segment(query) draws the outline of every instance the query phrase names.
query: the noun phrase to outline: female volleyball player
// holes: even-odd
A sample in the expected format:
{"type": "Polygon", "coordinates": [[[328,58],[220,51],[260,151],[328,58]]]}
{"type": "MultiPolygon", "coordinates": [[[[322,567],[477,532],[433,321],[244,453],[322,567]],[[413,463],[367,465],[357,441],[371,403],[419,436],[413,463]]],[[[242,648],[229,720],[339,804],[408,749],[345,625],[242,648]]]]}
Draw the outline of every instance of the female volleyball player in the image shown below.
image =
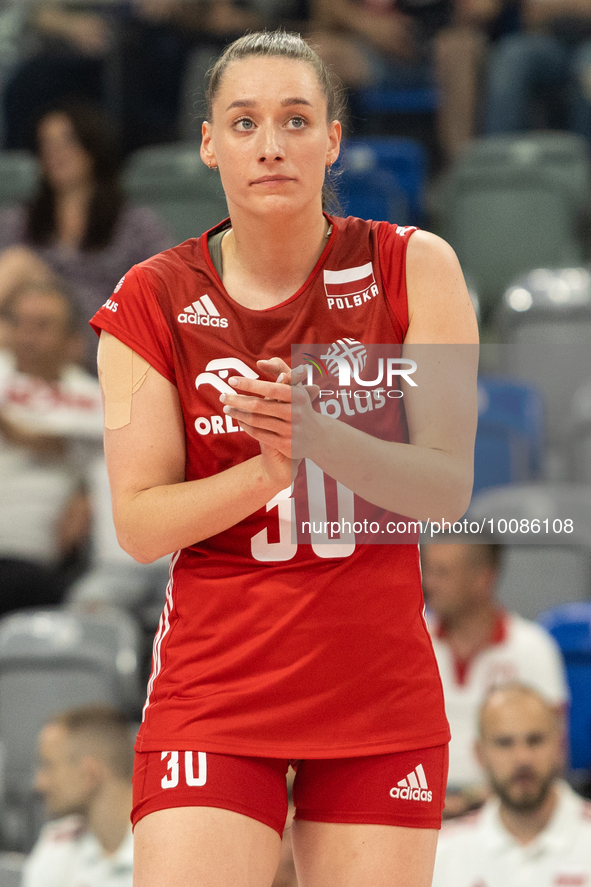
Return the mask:
{"type": "Polygon", "coordinates": [[[333,545],[315,536],[305,545],[292,536],[294,477],[308,492],[308,516],[321,512],[337,481],[337,501],[351,504],[347,494],[408,517],[457,519],[467,507],[471,488],[475,406],[475,320],[457,260],[449,247],[433,235],[381,223],[326,216],[321,205],[325,173],[338,157],[341,131],[336,94],[318,57],[301,38],[278,33],[248,35],[228,47],[209,78],[209,116],[203,127],[202,159],[222,177],[231,217],[210,232],[132,268],[93,321],[101,331],[99,365],[105,398],[105,440],[116,524],[121,544],[141,562],[173,552],[164,612],[154,645],[153,669],[137,747],[134,810],[137,887],[268,887],[274,878],[287,806],[285,775],[290,762],[295,768],[293,841],[298,877],[302,887],[425,887],[429,886],[446,780],[447,728],[438,673],[423,617],[417,545],[333,545]],[[420,386],[404,391],[405,414],[396,400],[381,438],[323,413],[317,389],[294,384],[302,377],[289,369],[292,343],[337,343],[343,339],[366,344],[456,343],[454,367],[439,358],[417,368],[420,386]]]}

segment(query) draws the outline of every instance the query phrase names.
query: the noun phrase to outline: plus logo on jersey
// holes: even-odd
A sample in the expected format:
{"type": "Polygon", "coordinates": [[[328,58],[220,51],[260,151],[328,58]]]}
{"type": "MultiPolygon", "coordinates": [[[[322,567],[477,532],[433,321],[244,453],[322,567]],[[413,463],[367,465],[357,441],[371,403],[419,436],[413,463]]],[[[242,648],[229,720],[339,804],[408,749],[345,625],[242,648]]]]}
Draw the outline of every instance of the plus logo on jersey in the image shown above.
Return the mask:
{"type": "Polygon", "coordinates": [[[228,319],[221,316],[218,310],[211,299],[208,294],[204,295],[187,307],[178,315],[177,320],[179,323],[214,327],[228,328],[228,319]]]}
{"type": "MultiPolygon", "coordinates": [[[[195,386],[198,391],[204,385],[212,385],[218,392],[234,394],[235,390],[225,381],[232,370],[232,374],[240,374],[248,378],[257,379],[259,375],[240,359],[231,357],[211,360],[206,366],[205,372],[199,374],[195,381],[195,386]]],[[[194,425],[197,432],[202,436],[212,434],[220,434],[236,432],[242,430],[232,422],[232,417],[224,414],[206,416],[200,416],[196,419],[194,425]]]]}
{"type": "Polygon", "coordinates": [[[348,309],[360,306],[378,295],[379,290],[375,280],[372,262],[361,266],[335,271],[324,270],[324,286],[327,299],[328,309],[348,309]]]}

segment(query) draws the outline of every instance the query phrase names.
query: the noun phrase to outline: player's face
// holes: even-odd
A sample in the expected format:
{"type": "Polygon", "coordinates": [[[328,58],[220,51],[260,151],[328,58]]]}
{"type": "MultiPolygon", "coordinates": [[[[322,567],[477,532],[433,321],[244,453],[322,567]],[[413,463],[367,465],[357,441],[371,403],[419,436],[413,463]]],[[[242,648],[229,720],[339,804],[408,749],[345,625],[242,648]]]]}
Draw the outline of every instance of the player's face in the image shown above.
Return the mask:
{"type": "Polygon", "coordinates": [[[422,547],[422,580],[427,604],[441,620],[449,619],[462,611],[475,599],[479,598],[482,570],[471,558],[469,545],[459,544],[429,544],[422,547]]]}
{"type": "Polygon", "coordinates": [[[72,123],[67,114],[59,112],[49,114],[40,121],[37,136],[40,162],[45,175],[52,186],[59,190],[91,181],[93,173],[93,160],[78,139],[72,123]]]}
{"type": "Polygon", "coordinates": [[[320,212],[322,189],[326,168],[337,159],[340,140],[340,125],[337,121],[327,122],[327,103],[314,70],[308,63],[297,60],[273,57],[252,57],[229,64],[213,104],[212,122],[203,124],[202,158],[208,165],[218,166],[231,213],[236,208],[259,214],[291,214],[307,208],[320,212]]]}
{"type": "Polygon", "coordinates": [[[63,298],[58,294],[37,291],[32,289],[21,294],[13,306],[8,327],[8,344],[16,359],[17,368],[22,372],[43,377],[48,377],[55,373],[67,359],[71,336],[68,324],[68,310],[63,298]]]}
{"type": "Polygon", "coordinates": [[[49,724],[42,730],[39,739],[39,760],[35,783],[36,790],[42,794],[48,813],[53,817],[59,817],[76,813],[84,813],[90,789],[88,774],[85,767],[83,758],[77,752],[68,731],[62,726],[49,724]]]}
{"type": "Polygon", "coordinates": [[[516,811],[534,811],[543,804],[562,765],[562,736],[558,719],[550,707],[534,696],[503,693],[499,698],[487,707],[483,724],[483,732],[478,744],[479,757],[489,776],[491,786],[499,796],[506,807],[516,811]]]}

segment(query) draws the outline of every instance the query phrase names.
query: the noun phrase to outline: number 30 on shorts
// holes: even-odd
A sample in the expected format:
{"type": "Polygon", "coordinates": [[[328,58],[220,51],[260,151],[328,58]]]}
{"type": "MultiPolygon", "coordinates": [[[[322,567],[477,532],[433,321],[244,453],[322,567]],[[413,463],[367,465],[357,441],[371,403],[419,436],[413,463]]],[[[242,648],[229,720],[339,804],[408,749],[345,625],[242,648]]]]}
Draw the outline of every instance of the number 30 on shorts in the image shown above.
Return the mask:
{"type": "MultiPolygon", "coordinates": [[[[197,787],[205,785],[207,780],[207,762],[206,753],[202,752],[197,752],[197,772],[195,775],[194,764],[194,753],[191,751],[184,751],[184,776],[187,787],[197,787]]],[[[162,789],[175,788],[179,785],[180,772],[178,751],[163,751],[160,759],[164,761],[168,755],[167,769],[170,774],[163,776],[161,782],[162,789]]]]}

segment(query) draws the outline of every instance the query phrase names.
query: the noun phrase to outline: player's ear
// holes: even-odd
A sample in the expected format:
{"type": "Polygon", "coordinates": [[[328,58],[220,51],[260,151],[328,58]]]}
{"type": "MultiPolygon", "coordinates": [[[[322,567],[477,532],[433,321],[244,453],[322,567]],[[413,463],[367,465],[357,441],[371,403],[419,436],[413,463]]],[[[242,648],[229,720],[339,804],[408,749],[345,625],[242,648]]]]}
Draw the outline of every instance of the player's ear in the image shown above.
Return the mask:
{"type": "Polygon", "coordinates": [[[328,127],[329,138],[328,149],[326,157],[326,165],[329,167],[333,165],[338,158],[340,151],[340,147],[342,132],[342,128],[341,123],[337,120],[333,120],[328,127]]]}
{"type": "Polygon", "coordinates": [[[200,149],[200,156],[204,163],[210,168],[217,168],[217,163],[214,152],[212,142],[211,125],[205,120],[202,125],[202,139],[200,149]]]}

